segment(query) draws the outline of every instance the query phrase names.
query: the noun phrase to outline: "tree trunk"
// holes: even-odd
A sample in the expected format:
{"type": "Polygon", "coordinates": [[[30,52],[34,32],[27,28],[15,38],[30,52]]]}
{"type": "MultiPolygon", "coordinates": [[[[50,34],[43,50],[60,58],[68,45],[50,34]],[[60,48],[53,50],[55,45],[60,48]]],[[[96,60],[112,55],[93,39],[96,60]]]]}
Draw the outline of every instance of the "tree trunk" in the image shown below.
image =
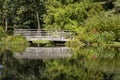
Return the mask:
{"type": "Polygon", "coordinates": [[[38,11],[37,6],[38,8],[36,0],[34,0],[34,5],[36,14],[37,22],[37,28],[40,29],[40,20],[38,11]]]}
{"type": "Polygon", "coordinates": [[[37,22],[38,29],[42,29],[40,27],[40,21],[38,11],[36,12],[37,22]]]}
{"type": "Polygon", "coordinates": [[[8,29],[8,19],[9,18],[5,17],[5,29],[6,33],[8,29]]]}

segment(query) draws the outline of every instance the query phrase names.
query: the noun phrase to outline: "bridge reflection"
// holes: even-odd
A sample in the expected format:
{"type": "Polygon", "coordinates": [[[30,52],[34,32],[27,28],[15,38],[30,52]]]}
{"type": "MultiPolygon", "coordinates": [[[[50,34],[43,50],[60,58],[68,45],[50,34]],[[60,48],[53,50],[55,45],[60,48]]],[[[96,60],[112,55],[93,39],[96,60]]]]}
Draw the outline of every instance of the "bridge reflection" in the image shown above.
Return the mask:
{"type": "Polygon", "coordinates": [[[14,57],[16,58],[31,59],[37,59],[50,58],[48,59],[57,58],[64,58],[71,57],[72,53],[72,50],[70,48],[66,47],[28,47],[23,53],[19,53],[19,52],[14,53],[14,57]]]}

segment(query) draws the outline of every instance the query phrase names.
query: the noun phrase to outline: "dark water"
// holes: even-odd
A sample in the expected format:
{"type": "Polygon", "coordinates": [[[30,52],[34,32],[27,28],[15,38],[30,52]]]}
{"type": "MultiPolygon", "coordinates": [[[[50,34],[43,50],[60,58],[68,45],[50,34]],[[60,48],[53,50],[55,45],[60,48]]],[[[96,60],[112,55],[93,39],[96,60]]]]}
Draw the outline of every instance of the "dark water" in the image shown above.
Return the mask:
{"type": "Polygon", "coordinates": [[[14,49],[3,47],[5,48],[0,48],[0,80],[120,80],[120,48],[110,47],[89,47],[70,49],[65,47],[59,47],[55,48],[53,47],[51,48],[31,47],[24,49],[18,48],[14,49]]]}

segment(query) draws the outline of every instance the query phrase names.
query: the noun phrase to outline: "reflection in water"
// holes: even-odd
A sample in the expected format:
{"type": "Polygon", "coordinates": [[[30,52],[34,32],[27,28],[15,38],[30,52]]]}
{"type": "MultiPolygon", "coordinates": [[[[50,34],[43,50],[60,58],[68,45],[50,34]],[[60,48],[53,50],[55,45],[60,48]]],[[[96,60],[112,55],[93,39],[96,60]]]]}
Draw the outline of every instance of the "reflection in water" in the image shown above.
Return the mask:
{"type": "MultiPolygon", "coordinates": [[[[70,58],[66,58],[58,59],[60,58],[44,59],[45,58],[37,59],[32,59],[26,58],[28,59],[24,59],[21,57],[20,59],[16,58],[16,57],[11,50],[8,50],[8,49],[1,52],[0,53],[0,64],[5,67],[3,69],[2,67],[1,77],[0,75],[0,80],[120,80],[120,48],[106,47],[86,47],[88,48],[74,49],[74,54],[72,54],[70,58]]],[[[40,52],[42,50],[37,50],[37,52],[40,52]]],[[[46,50],[47,49],[43,50],[45,52],[46,50]]],[[[30,51],[32,52],[33,51],[34,53],[34,50],[30,51]]],[[[29,48],[26,49],[26,50],[27,51],[29,48]]],[[[16,54],[18,54],[17,52],[16,54]]],[[[63,51],[64,53],[64,50],[63,51]]],[[[66,54],[66,51],[65,52],[66,54]]],[[[24,56],[24,53],[23,54],[24,56]]],[[[46,56],[46,53],[45,54],[46,56]]]]}
{"type": "Polygon", "coordinates": [[[71,57],[72,53],[71,55],[72,52],[70,48],[66,47],[29,47],[22,53],[18,53],[17,51],[14,55],[15,58],[19,58],[30,59],[36,59],[49,58],[58,58],[71,57]]]}
{"type": "Polygon", "coordinates": [[[3,67],[4,66],[0,65],[0,77],[1,75],[1,70],[3,67]]]}

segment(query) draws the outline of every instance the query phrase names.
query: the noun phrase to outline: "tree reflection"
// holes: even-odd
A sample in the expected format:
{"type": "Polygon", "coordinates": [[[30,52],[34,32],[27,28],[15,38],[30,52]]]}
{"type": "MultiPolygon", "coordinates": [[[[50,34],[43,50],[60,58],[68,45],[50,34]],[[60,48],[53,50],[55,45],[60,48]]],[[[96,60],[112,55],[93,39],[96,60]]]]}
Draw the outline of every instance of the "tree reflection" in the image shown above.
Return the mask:
{"type": "Polygon", "coordinates": [[[47,78],[49,80],[49,77],[52,80],[62,80],[60,79],[65,80],[114,80],[115,76],[119,74],[120,74],[120,59],[119,61],[120,57],[120,50],[119,48],[105,47],[92,47],[87,48],[82,48],[74,51],[76,52],[72,57],[71,59],[59,60],[47,61],[46,65],[47,69],[45,72],[48,75],[47,78]]]}
{"type": "Polygon", "coordinates": [[[4,67],[2,71],[2,75],[1,73],[2,76],[0,76],[1,78],[0,80],[35,80],[39,79],[39,77],[42,73],[43,69],[44,71],[45,63],[44,65],[43,60],[24,60],[16,59],[13,57],[13,53],[9,50],[5,50],[5,51],[1,53],[0,60],[1,58],[0,63],[2,63],[3,67],[4,67]],[[41,72],[38,71],[41,70],[41,72]]]}
{"type": "Polygon", "coordinates": [[[0,54],[0,63],[3,67],[3,69],[1,71],[0,80],[119,80],[120,70],[120,48],[106,47],[88,47],[86,48],[82,48],[74,50],[74,53],[71,58],[52,59],[40,59],[36,60],[32,59],[18,59],[13,57],[13,53],[11,50],[7,49],[3,50],[0,54]]]}

